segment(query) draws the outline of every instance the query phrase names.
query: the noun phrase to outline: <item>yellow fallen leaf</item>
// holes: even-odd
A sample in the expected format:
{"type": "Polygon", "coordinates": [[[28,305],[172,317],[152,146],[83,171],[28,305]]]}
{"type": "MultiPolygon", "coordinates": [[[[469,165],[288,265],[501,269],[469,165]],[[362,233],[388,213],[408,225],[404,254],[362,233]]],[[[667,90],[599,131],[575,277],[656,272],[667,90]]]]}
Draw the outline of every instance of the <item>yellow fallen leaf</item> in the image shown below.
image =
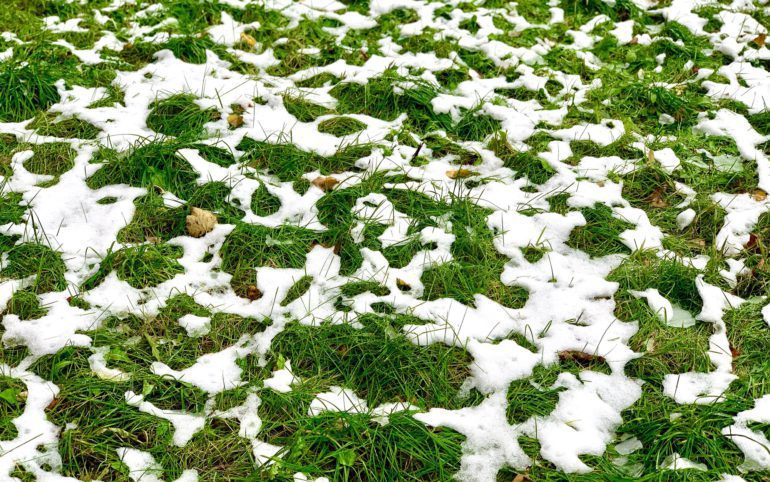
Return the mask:
{"type": "Polygon", "coordinates": [[[646,154],[647,162],[651,165],[655,163],[655,157],[654,152],[650,149],[649,148],[646,152],[646,154]]]}
{"type": "Polygon", "coordinates": [[[227,120],[229,125],[234,128],[237,128],[243,125],[244,121],[242,115],[233,113],[233,114],[228,115],[227,120]]]}
{"type": "Polygon", "coordinates": [[[756,201],[760,202],[765,200],[767,197],[767,192],[761,189],[757,189],[752,193],[752,198],[756,201]]]}
{"type": "Polygon", "coordinates": [[[217,218],[212,212],[192,206],[190,214],[186,218],[186,229],[188,234],[193,237],[200,237],[213,230],[217,222],[217,218]]]}
{"type": "Polygon", "coordinates": [[[244,32],[243,31],[240,35],[240,37],[241,41],[246,44],[250,47],[255,47],[255,46],[257,42],[255,38],[248,34],[244,32]]]}
{"type": "Polygon", "coordinates": [[[474,176],[479,174],[478,172],[467,169],[461,168],[460,169],[447,171],[446,174],[450,179],[463,179],[474,176]]]}

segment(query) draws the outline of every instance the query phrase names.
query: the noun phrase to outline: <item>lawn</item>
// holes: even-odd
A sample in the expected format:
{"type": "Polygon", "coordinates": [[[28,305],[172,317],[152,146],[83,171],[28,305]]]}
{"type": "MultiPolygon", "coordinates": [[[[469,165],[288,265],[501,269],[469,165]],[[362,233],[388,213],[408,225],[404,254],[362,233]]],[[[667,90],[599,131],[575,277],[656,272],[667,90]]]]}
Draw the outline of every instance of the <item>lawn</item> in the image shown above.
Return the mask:
{"type": "Polygon", "coordinates": [[[770,475],[770,53],[765,43],[770,21],[768,0],[3,0],[0,17],[0,481],[468,481],[767,481],[770,475]]]}

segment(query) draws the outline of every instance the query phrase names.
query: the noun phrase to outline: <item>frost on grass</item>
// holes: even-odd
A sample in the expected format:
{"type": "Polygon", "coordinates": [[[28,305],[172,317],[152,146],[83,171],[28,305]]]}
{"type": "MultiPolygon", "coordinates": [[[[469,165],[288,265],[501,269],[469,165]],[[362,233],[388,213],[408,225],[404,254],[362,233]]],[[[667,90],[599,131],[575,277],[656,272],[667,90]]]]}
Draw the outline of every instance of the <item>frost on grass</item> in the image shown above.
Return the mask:
{"type": "Polygon", "coordinates": [[[770,247],[770,52],[765,44],[770,12],[766,1],[531,0],[454,2],[364,0],[312,1],[185,0],[88,2],[10,2],[0,10],[0,337],[0,480],[20,480],[468,480],[560,480],[577,473],[591,480],[662,477],[706,480],[762,480],[770,471],[768,380],[770,247]]]}

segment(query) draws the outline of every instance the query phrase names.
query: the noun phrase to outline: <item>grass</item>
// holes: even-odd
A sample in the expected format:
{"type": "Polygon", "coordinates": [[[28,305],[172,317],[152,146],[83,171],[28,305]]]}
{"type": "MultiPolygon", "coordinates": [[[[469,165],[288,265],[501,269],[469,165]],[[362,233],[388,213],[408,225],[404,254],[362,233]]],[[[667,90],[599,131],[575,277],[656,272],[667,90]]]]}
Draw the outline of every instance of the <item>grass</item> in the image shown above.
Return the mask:
{"type": "Polygon", "coordinates": [[[69,171],[74,165],[75,152],[68,144],[62,143],[50,143],[48,144],[39,144],[32,146],[33,156],[24,163],[24,167],[29,171],[36,174],[43,174],[57,177],[69,171]]]}
{"type": "Polygon", "coordinates": [[[39,112],[47,110],[50,106],[59,101],[59,96],[54,84],[56,74],[50,70],[48,66],[16,65],[4,61],[0,66],[0,106],[0,120],[4,122],[19,122],[33,117],[39,112]]]}
{"type": "Polygon", "coordinates": [[[288,96],[284,96],[284,106],[289,114],[293,115],[300,122],[311,122],[315,120],[319,117],[334,112],[329,109],[319,105],[300,97],[286,95],[288,96]]]}
{"type": "Polygon", "coordinates": [[[341,116],[321,121],[318,126],[319,132],[324,132],[339,137],[353,134],[366,128],[366,124],[353,118],[341,116]]]}
{"type": "MultiPolygon", "coordinates": [[[[593,471],[567,475],[541,454],[542,433],[521,434],[517,441],[534,463],[522,470],[504,466],[495,477],[497,481],[710,481],[737,474],[744,455],[722,430],[770,390],[767,326],[762,313],[770,285],[770,213],[758,211],[747,227],[748,243],[734,255],[715,242],[721,230],[737,222],[714,199],[718,193],[764,200],[756,159],[744,155],[732,137],[707,134],[697,126],[723,108],[742,115],[760,135],[769,135],[770,115],[731,99],[709,98],[702,81],[731,83],[718,69],[735,61],[719,47],[722,10],[743,10],[738,1],[695,7],[708,36],[655,12],[669,1],[646,10],[633,0],[479,1],[432,5],[430,9],[390,8],[364,0],[341,0],[339,9],[300,15],[264,1],[241,6],[219,0],[139,0],[111,10],[109,1],[9,0],[0,11],[0,95],[0,280],[8,286],[0,327],[0,441],[14,441],[31,389],[5,366],[50,380],[60,391],[40,415],[62,429],[53,447],[62,465],[15,459],[9,477],[31,482],[46,472],[85,481],[125,481],[134,476],[117,456],[121,446],[147,451],[162,466],[161,480],[174,480],[193,467],[204,481],[293,480],[298,472],[310,479],[448,481],[483,449],[468,447],[465,431],[422,424],[413,412],[478,407],[488,396],[471,388],[481,345],[514,342],[542,359],[530,376],[514,380],[505,388],[505,418],[513,427],[549,417],[566,395],[559,376],[619,372],[641,382],[642,397],[623,411],[605,450],[580,457],[593,471]],[[695,317],[705,306],[695,281],[701,274],[706,282],[747,301],[723,314],[735,379],[717,403],[679,405],[663,392],[666,375],[715,370],[709,354],[716,325],[700,321],[685,329],[668,326],[634,290],[653,289],[695,317]],[[479,295],[504,308],[506,319],[479,320],[491,327],[463,326],[476,340],[419,345],[408,331],[452,318],[435,310],[450,298],[454,309],[477,307],[479,295]],[[587,336],[626,346],[637,355],[620,368],[610,358],[559,347],[556,338],[496,330],[547,304],[554,314],[542,333],[561,330],[582,343],[587,336]],[[244,384],[215,394],[153,371],[154,362],[182,371],[236,345],[246,347],[235,358],[244,384]],[[34,330],[42,321],[65,331],[75,316],[93,316],[99,321],[75,335],[90,337],[91,347],[62,346],[56,353],[35,357],[11,330],[34,330]],[[608,269],[606,290],[576,285],[563,277],[540,288],[530,270],[556,252],[568,264],[577,257],[608,269]],[[392,414],[385,425],[368,413],[325,412],[309,416],[311,401],[333,387],[344,387],[374,406],[401,402],[415,408],[392,414]],[[257,465],[251,441],[239,435],[240,422],[211,412],[238,407],[255,393],[259,398],[260,440],[281,447],[272,465],[257,465]],[[159,408],[205,415],[206,423],[184,448],[173,445],[173,425],[126,404],[126,391],[137,392],[159,408]],[[625,130],[613,143],[569,140],[571,157],[545,161],[557,130],[610,120],[625,130]],[[106,213],[117,234],[102,253],[73,242],[71,224],[80,211],[106,213]],[[662,249],[628,248],[620,236],[637,225],[615,214],[623,207],[636,208],[663,232],[662,249]],[[298,121],[276,135],[269,115],[259,121],[269,132],[245,125],[214,132],[226,114],[247,115],[253,104],[287,113],[298,121]],[[143,294],[136,306],[119,311],[96,290],[111,273],[143,294]],[[588,156],[602,160],[618,156],[634,169],[608,173],[605,179],[579,177],[576,167],[588,156]],[[214,212],[221,227],[211,237],[187,238],[186,218],[193,206],[214,212]],[[41,209],[61,177],[94,190],[92,196],[60,196],[63,215],[41,209]],[[308,324],[289,313],[311,290],[335,316],[308,324]],[[258,268],[291,269],[292,284],[282,299],[265,292],[258,268]],[[194,148],[207,161],[229,170],[227,179],[205,179],[177,151],[194,148]],[[307,266],[308,255],[320,246],[337,256],[339,275],[330,279],[307,266]],[[515,211],[543,230],[539,237],[518,225],[493,230],[499,211],[515,211]],[[448,259],[416,268],[414,260],[439,246],[430,233],[451,237],[448,259]],[[232,45],[220,44],[210,30],[229,16],[245,29],[232,45]],[[92,347],[103,349],[106,364],[127,374],[125,379],[102,380],[91,367],[92,347]],[[134,115],[146,106],[145,132],[116,132],[111,116],[134,115]],[[266,388],[264,381],[289,365],[295,378],[288,393],[266,388]],[[209,333],[190,337],[179,320],[187,315],[209,318],[209,333]],[[156,54],[165,49],[193,68],[163,73],[156,54]],[[674,453],[707,466],[707,471],[662,469],[674,453]],[[146,69],[146,97],[132,95],[124,73],[146,69]],[[405,238],[391,245],[380,239],[396,218],[406,220],[405,238]],[[566,290],[584,295],[579,320],[561,320],[559,313],[573,311],[566,290]],[[648,151],[670,148],[682,163],[669,171],[648,151]],[[14,156],[29,149],[23,168],[48,180],[35,183],[13,164],[14,156]],[[369,209],[395,210],[393,216],[364,218],[354,211],[362,202],[369,209]],[[89,63],[61,43],[62,39],[82,51],[107,43],[89,63]],[[638,437],[643,448],[626,455],[616,446],[625,437],[638,437]],[[621,45],[613,29],[632,20],[632,41],[621,45]],[[696,211],[692,223],[680,229],[676,219],[686,207],[696,211]],[[169,91],[161,77],[184,76],[184,88],[169,91]],[[733,281],[723,275],[735,260],[746,266],[733,281]],[[95,89],[92,99],[73,98],[78,88],[95,89]],[[182,266],[180,257],[193,253],[201,264],[182,266]],[[313,181],[318,174],[342,181],[332,186],[313,181]],[[74,21],[82,31],[44,26],[74,21]],[[620,338],[605,338],[619,325],[629,330],[620,338]],[[564,21],[552,23],[553,6],[563,10],[564,21]],[[174,291],[158,288],[176,277],[174,291]],[[126,198],[122,185],[140,189],[126,198]],[[375,120],[391,123],[384,133],[375,120]],[[578,214],[586,221],[571,229],[578,214]]],[[[768,70],[757,38],[740,47],[755,69],[768,70]]],[[[765,9],[746,9],[745,13],[765,26],[770,20],[765,9]]],[[[768,479],[765,470],[740,474],[748,482],[768,479]]],[[[750,426],[770,436],[767,423],[750,426]]],[[[756,146],[768,155],[768,142],[756,146]]]]}
{"type": "Polygon", "coordinates": [[[31,320],[40,318],[46,314],[47,310],[42,307],[40,301],[34,291],[30,290],[21,290],[15,292],[8,303],[6,313],[16,315],[23,320],[31,320]]]}
{"type": "Polygon", "coordinates": [[[64,275],[66,268],[60,254],[43,244],[33,243],[14,244],[7,252],[7,261],[4,268],[0,273],[1,277],[21,279],[34,276],[32,287],[36,293],[43,293],[53,291],[63,291],[67,285],[64,275]]]}
{"type": "Polygon", "coordinates": [[[255,214],[262,216],[268,216],[273,214],[279,210],[281,206],[280,199],[274,195],[270,193],[263,183],[252,195],[251,207],[255,214]]]}
{"type": "Polygon", "coordinates": [[[463,349],[437,346],[418,347],[403,336],[386,337],[386,333],[395,331],[399,324],[414,323],[414,319],[402,320],[368,315],[361,320],[364,325],[364,329],[354,329],[348,326],[325,325],[319,328],[306,327],[298,324],[290,326],[275,339],[272,346],[273,351],[292,361],[292,370],[300,379],[320,383],[348,387],[367,400],[372,407],[388,402],[405,401],[424,408],[436,406],[459,406],[462,402],[457,393],[463,380],[468,375],[470,356],[463,349]]]}
{"type": "Polygon", "coordinates": [[[318,170],[324,175],[354,170],[356,161],[371,154],[372,145],[364,144],[355,144],[340,146],[338,150],[334,155],[327,157],[300,149],[292,144],[281,142],[277,143],[251,140],[246,138],[236,148],[245,152],[244,159],[249,166],[264,170],[282,181],[297,181],[303,174],[318,170]]]}
{"type": "Polygon", "coordinates": [[[151,106],[151,110],[146,121],[149,128],[159,133],[180,138],[195,140],[204,136],[205,132],[204,127],[206,123],[218,120],[220,116],[219,112],[214,109],[201,109],[195,102],[195,96],[187,94],[178,94],[162,100],[155,100],[151,106]]]}
{"type": "Polygon", "coordinates": [[[292,403],[285,400],[291,397],[274,395],[264,401],[266,414],[279,416],[294,421],[286,426],[266,425],[265,430],[271,440],[303,448],[282,454],[284,459],[274,471],[277,479],[288,476],[293,471],[303,469],[315,474],[328,476],[336,480],[346,480],[370,477],[374,480],[391,480],[402,478],[417,480],[446,480],[459,468],[461,435],[453,431],[439,431],[431,430],[407,415],[396,414],[391,416],[390,423],[384,427],[379,427],[366,415],[344,415],[331,414],[310,418],[297,416],[305,406],[299,401],[292,403]]]}
{"type": "Polygon", "coordinates": [[[536,158],[533,154],[528,151],[520,152],[515,150],[508,141],[506,133],[498,133],[488,142],[488,147],[502,160],[505,167],[512,169],[517,177],[525,177],[534,184],[541,184],[547,181],[553,175],[553,169],[543,160],[536,158]]]}
{"type": "Polygon", "coordinates": [[[185,208],[170,208],[166,207],[161,196],[154,194],[150,194],[137,198],[134,202],[136,209],[133,220],[119,231],[116,240],[122,243],[142,243],[148,240],[166,241],[174,237],[184,234],[186,212],[185,208]]]}
{"type": "Polygon", "coordinates": [[[579,226],[572,231],[567,244],[571,247],[581,250],[592,256],[620,253],[629,253],[629,248],[621,242],[619,236],[623,231],[634,228],[632,224],[616,217],[610,208],[603,204],[598,204],[591,208],[585,208],[581,210],[586,222],[585,226],[579,226]]]}
{"type": "Polygon", "coordinates": [[[25,401],[22,393],[25,389],[25,385],[14,378],[4,376],[0,376],[0,413],[3,415],[0,418],[0,440],[12,440],[17,436],[18,432],[16,428],[11,422],[11,420],[21,415],[24,410],[25,401]]]}
{"type": "Polygon", "coordinates": [[[141,141],[136,144],[125,154],[119,155],[113,151],[105,152],[106,157],[101,168],[88,179],[88,186],[95,189],[116,183],[121,183],[139,187],[151,187],[156,186],[166,191],[170,191],[183,198],[193,189],[198,175],[189,164],[176,154],[177,149],[183,148],[185,144],[175,141],[141,141]]]}
{"type": "Polygon", "coordinates": [[[66,138],[95,139],[99,134],[102,131],[89,123],[75,117],[63,119],[51,115],[43,114],[37,116],[34,120],[27,125],[27,128],[35,129],[40,135],[66,138]]]}
{"type": "Polygon", "coordinates": [[[155,286],[174,277],[176,274],[184,272],[183,267],[174,260],[182,255],[182,250],[175,246],[164,244],[160,245],[143,245],[132,247],[109,253],[102,261],[98,271],[84,283],[84,288],[89,289],[99,284],[113,269],[119,279],[125,281],[133,287],[138,289],[155,286]]]}

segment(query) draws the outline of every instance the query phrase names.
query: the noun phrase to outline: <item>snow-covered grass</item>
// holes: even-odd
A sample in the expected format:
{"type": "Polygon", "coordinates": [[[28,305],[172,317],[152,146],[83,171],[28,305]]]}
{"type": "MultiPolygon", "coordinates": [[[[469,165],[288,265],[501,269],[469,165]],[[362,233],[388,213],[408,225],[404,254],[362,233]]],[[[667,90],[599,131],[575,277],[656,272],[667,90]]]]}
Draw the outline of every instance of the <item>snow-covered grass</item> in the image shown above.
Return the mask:
{"type": "Polygon", "coordinates": [[[4,0],[0,16],[0,481],[464,480],[469,481],[651,480],[756,481],[770,478],[770,199],[770,50],[765,46],[770,10],[767,0],[478,0],[469,2],[416,0],[4,0]]]}

